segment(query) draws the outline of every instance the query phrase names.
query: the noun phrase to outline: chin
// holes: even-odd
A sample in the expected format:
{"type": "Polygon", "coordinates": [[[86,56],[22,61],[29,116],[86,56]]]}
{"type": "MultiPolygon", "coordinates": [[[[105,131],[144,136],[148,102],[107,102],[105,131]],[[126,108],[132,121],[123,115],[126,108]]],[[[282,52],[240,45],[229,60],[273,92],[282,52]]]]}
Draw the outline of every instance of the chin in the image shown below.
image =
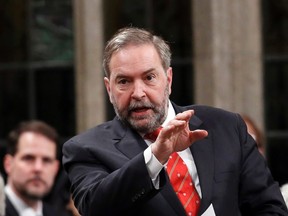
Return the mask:
{"type": "Polygon", "coordinates": [[[29,191],[31,192],[27,192],[26,197],[32,200],[39,200],[43,199],[46,194],[47,193],[38,192],[40,191],[34,192],[36,191],[29,191]]]}
{"type": "Polygon", "coordinates": [[[138,120],[137,122],[135,121],[129,122],[132,127],[132,128],[141,133],[145,133],[149,132],[150,129],[151,131],[152,123],[151,125],[152,121],[151,120],[149,121],[150,120],[145,120],[144,122],[144,120],[140,122],[138,120]]]}
{"type": "Polygon", "coordinates": [[[47,193],[48,195],[49,190],[46,189],[48,188],[42,188],[36,187],[38,188],[33,188],[28,191],[28,192],[31,196],[40,197],[44,197],[47,193]]]}

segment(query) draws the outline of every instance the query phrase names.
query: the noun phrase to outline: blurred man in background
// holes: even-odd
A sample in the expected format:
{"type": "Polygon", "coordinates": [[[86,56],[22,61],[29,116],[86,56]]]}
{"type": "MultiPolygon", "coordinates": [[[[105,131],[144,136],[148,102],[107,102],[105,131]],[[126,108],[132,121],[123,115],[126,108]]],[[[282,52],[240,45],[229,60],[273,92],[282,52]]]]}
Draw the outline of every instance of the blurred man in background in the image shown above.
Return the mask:
{"type": "Polygon", "coordinates": [[[6,200],[6,216],[53,216],[57,215],[54,209],[42,200],[50,191],[54,183],[54,180],[59,168],[59,162],[57,159],[57,141],[58,137],[56,131],[51,127],[45,123],[40,121],[30,121],[26,122],[20,123],[16,129],[10,132],[8,139],[7,153],[4,158],[4,167],[7,174],[7,184],[5,188],[6,200]]]}

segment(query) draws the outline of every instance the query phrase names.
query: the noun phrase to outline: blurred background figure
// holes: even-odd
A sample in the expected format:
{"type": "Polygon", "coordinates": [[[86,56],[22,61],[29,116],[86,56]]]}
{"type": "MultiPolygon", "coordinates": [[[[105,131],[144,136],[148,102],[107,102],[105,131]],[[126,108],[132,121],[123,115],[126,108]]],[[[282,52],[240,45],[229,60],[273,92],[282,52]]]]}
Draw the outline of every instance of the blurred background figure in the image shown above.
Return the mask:
{"type": "Polygon", "coordinates": [[[7,176],[7,183],[5,187],[6,205],[6,216],[33,216],[35,215],[48,216],[67,215],[63,212],[59,212],[58,209],[43,201],[44,197],[51,191],[59,168],[59,160],[57,159],[58,143],[58,135],[55,129],[41,121],[32,120],[34,121],[21,122],[14,130],[12,130],[9,134],[7,142],[7,153],[4,158],[4,166],[7,176]]]}
{"type": "Polygon", "coordinates": [[[5,212],[5,202],[4,187],[4,181],[2,176],[0,172],[0,216],[4,216],[5,212]]]}
{"type": "Polygon", "coordinates": [[[258,149],[260,153],[264,156],[265,156],[265,148],[264,144],[263,135],[262,133],[255,123],[252,119],[252,118],[247,115],[243,114],[241,115],[247,126],[248,133],[253,137],[257,144],[258,149]]]}

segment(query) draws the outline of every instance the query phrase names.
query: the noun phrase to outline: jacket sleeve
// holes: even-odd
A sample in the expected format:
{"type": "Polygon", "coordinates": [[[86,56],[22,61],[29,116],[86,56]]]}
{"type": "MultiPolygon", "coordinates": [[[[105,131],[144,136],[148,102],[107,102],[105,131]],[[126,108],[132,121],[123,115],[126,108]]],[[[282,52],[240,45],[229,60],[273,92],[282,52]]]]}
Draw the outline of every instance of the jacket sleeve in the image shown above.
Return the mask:
{"type": "MultiPolygon", "coordinates": [[[[85,215],[103,215],[124,214],[126,210],[130,212],[137,208],[137,204],[144,202],[159,191],[155,190],[147,170],[143,154],[142,152],[130,160],[122,161],[123,166],[118,165],[118,169],[111,169],[108,163],[99,160],[89,148],[87,149],[83,144],[71,139],[64,144],[63,149],[63,160],[64,168],[68,175],[71,182],[71,190],[73,198],[80,214],[85,215]]],[[[107,155],[107,161],[111,161],[113,154],[106,153],[107,155]]],[[[164,183],[161,179],[160,186],[164,183]]],[[[105,153],[101,151],[102,155],[105,153]]]]}

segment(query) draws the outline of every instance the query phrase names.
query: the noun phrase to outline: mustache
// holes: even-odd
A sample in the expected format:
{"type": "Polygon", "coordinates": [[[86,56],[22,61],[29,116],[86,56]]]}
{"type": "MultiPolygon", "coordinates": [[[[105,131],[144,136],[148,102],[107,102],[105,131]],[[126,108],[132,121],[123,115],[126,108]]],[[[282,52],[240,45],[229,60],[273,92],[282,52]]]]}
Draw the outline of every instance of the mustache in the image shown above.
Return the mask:
{"type": "Polygon", "coordinates": [[[142,108],[149,109],[155,109],[155,107],[152,103],[148,102],[138,101],[140,102],[131,102],[128,107],[127,109],[129,113],[130,112],[136,109],[144,109],[142,108]]]}
{"type": "Polygon", "coordinates": [[[41,183],[46,184],[46,180],[45,182],[40,176],[35,176],[35,177],[28,179],[27,182],[38,181],[43,182],[41,183]]]}

